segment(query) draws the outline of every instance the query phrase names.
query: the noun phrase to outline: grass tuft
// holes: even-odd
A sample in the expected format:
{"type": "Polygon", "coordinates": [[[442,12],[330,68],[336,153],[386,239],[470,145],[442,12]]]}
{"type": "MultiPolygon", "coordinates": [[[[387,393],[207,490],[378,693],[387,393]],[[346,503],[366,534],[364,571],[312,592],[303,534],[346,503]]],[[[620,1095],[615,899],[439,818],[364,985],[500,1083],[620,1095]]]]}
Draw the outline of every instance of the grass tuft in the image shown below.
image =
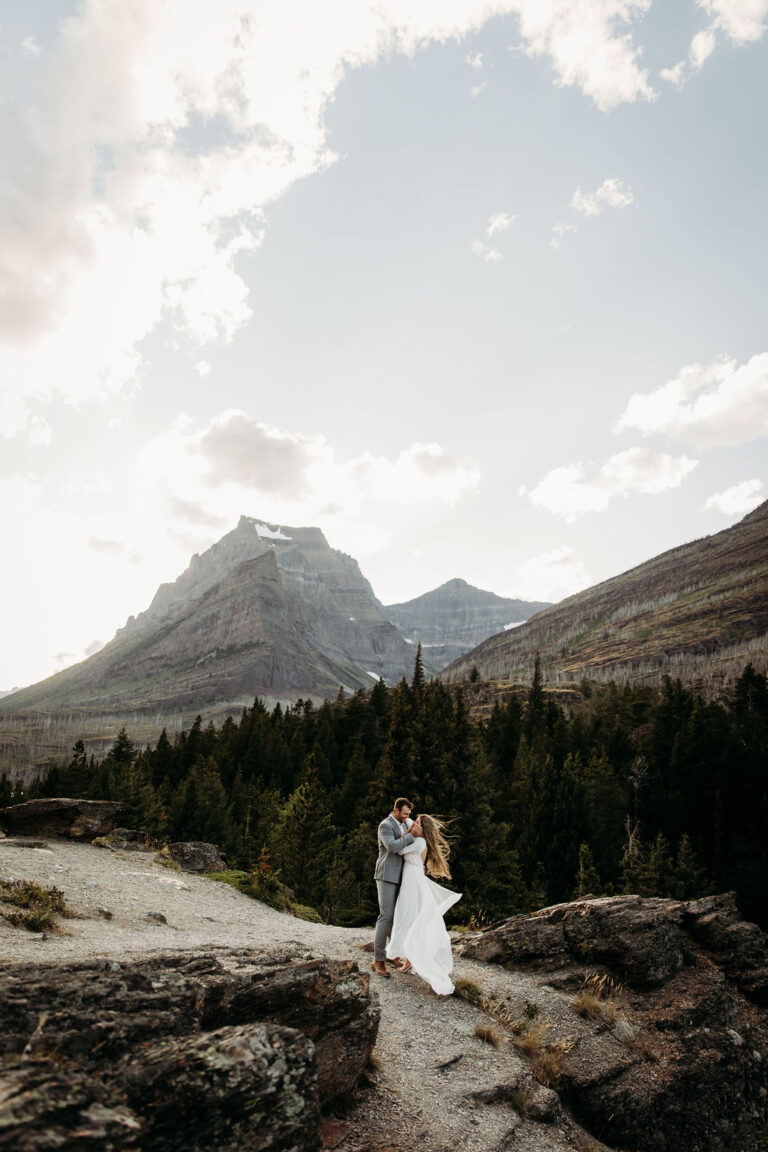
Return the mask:
{"type": "Polygon", "coordinates": [[[33,882],[21,880],[12,881],[0,880],[0,902],[13,907],[12,911],[0,911],[0,916],[13,926],[36,932],[47,930],[55,931],[57,927],[56,916],[71,917],[75,915],[67,905],[62,892],[55,887],[47,888],[33,882]]]}
{"type": "Polygon", "coordinates": [[[495,1048],[500,1045],[501,1039],[497,1033],[489,1026],[482,1024],[476,1024],[474,1031],[475,1037],[495,1048]]]}
{"type": "Polygon", "coordinates": [[[455,981],[454,986],[454,991],[456,995],[476,1006],[481,1006],[483,999],[483,995],[481,989],[474,983],[468,979],[460,978],[455,981]]]}

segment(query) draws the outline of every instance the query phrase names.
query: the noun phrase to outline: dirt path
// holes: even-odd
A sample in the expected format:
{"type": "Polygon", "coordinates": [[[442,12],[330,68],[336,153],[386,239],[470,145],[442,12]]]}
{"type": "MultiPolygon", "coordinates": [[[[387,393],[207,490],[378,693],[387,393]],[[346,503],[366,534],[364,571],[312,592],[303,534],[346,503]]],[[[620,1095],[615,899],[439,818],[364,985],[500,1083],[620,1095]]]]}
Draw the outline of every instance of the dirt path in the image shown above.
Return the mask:
{"type": "MultiPolygon", "coordinates": [[[[372,987],[380,998],[382,1014],[371,1084],[360,1092],[347,1115],[326,1120],[324,1131],[325,1146],[341,1152],[418,1149],[427,1152],[504,1152],[560,1152],[602,1149],[564,1114],[554,1092],[539,1085],[504,1029],[492,1022],[483,1010],[454,995],[440,998],[417,976],[396,974],[387,980],[372,975],[372,987]],[[508,1097],[515,1086],[523,1092],[537,1118],[519,1116],[508,1097]],[[500,1041],[497,1048],[476,1037],[475,1027],[491,1025],[500,1041]],[[472,1093],[487,1093],[501,1085],[512,1086],[505,1099],[480,1101],[472,1093]]],[[[0,962],[78,960],[104,955],[119,958],[160,950],[242,946],[257,948],[295,941],[319,955],[356,960],[363,970],[369,969],[371,930],[349,929],[309,923],[278,912],[210,879],[173,871],[155,862],[151,854],[120,852],[50,840],[46,848],[18,847],[0,839],[0,877],[56,885],[81,919],[64,920],[62,934],[34,935],[0,921],[0,962]]],[[[458,958],[453,977],[472,980],[484,994],[508,1005],[516,1016],[534,1012],[558,1035],[579,1030],[564,996],[531,977],[458,958]]]]}

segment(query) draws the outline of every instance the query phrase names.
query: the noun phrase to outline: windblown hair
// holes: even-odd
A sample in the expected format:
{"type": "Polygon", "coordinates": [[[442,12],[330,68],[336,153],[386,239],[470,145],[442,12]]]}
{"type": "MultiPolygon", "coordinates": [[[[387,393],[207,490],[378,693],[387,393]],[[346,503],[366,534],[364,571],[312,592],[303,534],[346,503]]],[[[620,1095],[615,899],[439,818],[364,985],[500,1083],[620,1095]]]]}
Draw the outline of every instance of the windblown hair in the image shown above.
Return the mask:
{"type": "Polygon", "coordinates": [[[427,855],[425,863],[425,870],[436,879],[450,879],[451,875],[448,863],[451,848],[444,834],[445,825],[439,818],[423,813],[420,818],[421,825],[427,845],[427,855]]]}

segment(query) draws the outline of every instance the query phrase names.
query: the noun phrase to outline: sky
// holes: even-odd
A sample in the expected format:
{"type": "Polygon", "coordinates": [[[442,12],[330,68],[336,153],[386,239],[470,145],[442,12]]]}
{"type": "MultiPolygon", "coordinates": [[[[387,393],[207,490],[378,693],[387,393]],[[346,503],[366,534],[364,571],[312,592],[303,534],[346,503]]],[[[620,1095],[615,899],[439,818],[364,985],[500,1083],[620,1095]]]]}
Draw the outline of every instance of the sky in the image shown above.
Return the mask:
{"type": "Polygon", "coordinates": [[[0,690],[32,683],[93,653],[244,514],[272,524],[321,526],[330,544],[355,557],[383,604],[405,601],[458,576],[503,596],[556,601],[668,549],[733,525],[768,494],[768,346],[765,269],[768,263],[768,0],[325,0],[9,0],[0,11],[0,487],[5,527],[0,583],[4,614],[0,690]]]}

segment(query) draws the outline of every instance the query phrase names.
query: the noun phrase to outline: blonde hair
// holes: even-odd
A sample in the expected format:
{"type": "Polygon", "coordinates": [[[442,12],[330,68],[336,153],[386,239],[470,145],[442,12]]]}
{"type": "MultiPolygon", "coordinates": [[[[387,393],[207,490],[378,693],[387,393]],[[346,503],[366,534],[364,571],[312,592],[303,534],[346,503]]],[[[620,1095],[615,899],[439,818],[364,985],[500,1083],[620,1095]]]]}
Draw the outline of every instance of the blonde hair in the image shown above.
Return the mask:
{"type": "Polygon", "coordinates": [[[419,819],[427,846],[427,855],[425,863],[426,871],[435,878],[450,879],[451,875],[448,863],[451,848],[444,834],[445,825],[440,819],[424,813],[419,819]]]}

